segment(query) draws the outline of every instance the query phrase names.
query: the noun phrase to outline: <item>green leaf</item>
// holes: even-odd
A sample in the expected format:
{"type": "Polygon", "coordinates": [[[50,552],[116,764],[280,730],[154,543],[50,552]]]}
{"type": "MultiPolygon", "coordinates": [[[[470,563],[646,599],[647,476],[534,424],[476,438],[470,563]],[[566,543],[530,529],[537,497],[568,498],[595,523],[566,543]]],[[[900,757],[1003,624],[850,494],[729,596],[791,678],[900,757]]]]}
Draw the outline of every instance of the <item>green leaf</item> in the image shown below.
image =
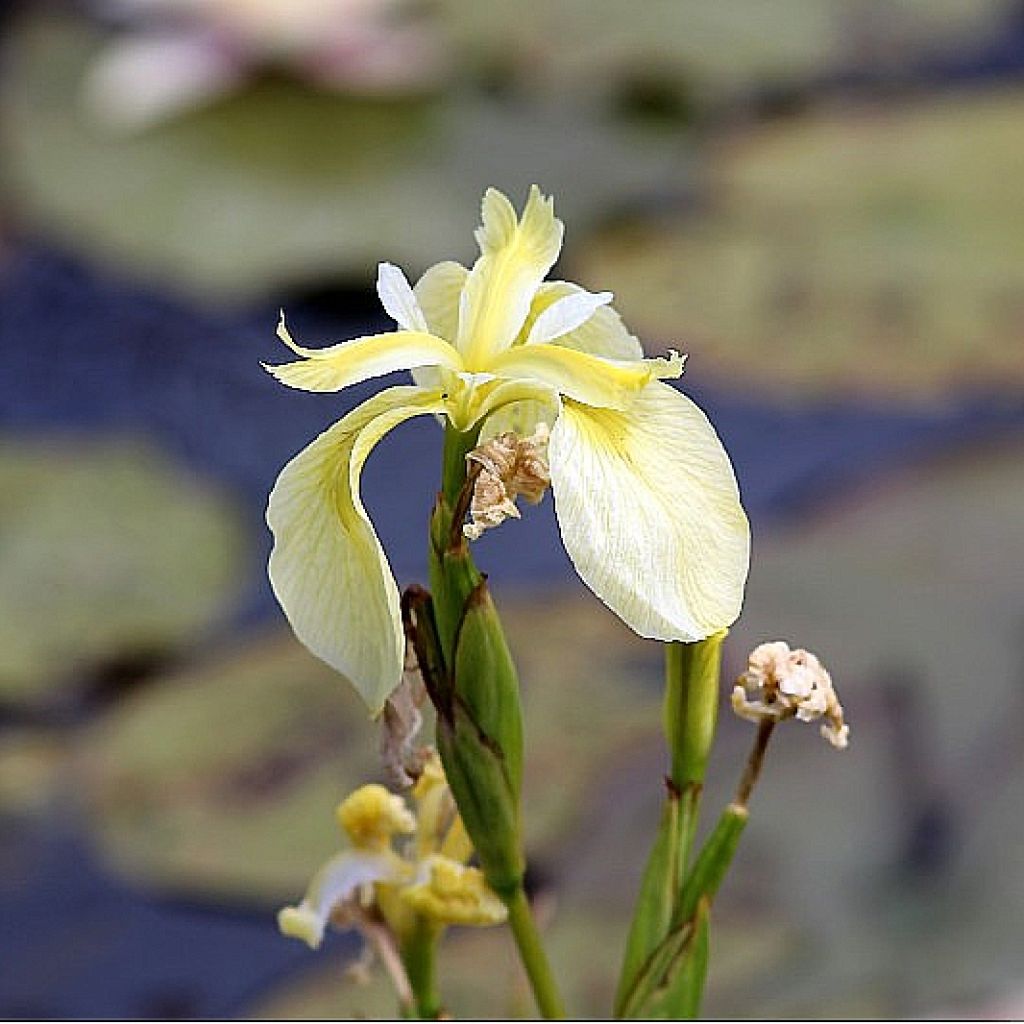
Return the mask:
{"type": "Polygon", "coordinates": [[[631,999],[642,969],[667,934],[679,889],[678,875],[681,802],[675,791],[671,791],[664,804],[658,831],[642,879],[624,956],[614,1004],[615,1016],[622,1016],[625,1007],[631,999]]]}

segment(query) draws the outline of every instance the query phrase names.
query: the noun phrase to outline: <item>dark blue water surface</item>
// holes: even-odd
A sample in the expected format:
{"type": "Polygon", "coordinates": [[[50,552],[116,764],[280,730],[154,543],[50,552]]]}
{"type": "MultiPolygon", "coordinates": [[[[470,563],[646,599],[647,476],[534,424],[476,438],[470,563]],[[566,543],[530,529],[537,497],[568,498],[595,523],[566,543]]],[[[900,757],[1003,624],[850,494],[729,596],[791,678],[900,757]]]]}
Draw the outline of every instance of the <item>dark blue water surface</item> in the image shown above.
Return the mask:
{"type": "MultiPolygon", "coordinates": [[[[24,246],[0,276],[0,424],[6,434],[109,434],[145,436],[191,468],[231,489],[251,529],[261,561],[269,546],[261,518],[266,496],[281,465],[335,418],[382,385],[375,381],[336,397],[292,392],[273,381],[258,364],[288,355],[274,338],[275,307],[206,311],[112,278],[43,247],[24,246]]],[[[75,830],[43,824],[30,830],[5,827],[0,842],[0,1016],[192,1017],[237,1015],[280,977],[314,960],[299,944],[279,939],[268,907],[245,914],[157,900],[107,876],[75,830]]],[[[837,404],[785,410],[770,403],[699,388],[698,368],[691,367],[696,386],[685,388],[710,414],[732,455],[756,531],[792,520],[827,495],[872,475],[946,449],[1024,431],[1024,401],[971,397],[929,412],[837,404]]],[[[437,479],[440,433],[431,420],[406,425],[380,446],[366,469],[365,496],[401,580],[422,578],[425,521],[437,479]]],[[[520,525],[490,534],[480,546],[481,560],[498,580],[545,585],[570,577],[549,502],[520,525]]],[[[363,295],[328,304],[297,298],[288,304],[293,332],[315,345],[386,326],[363,295]]],[[[260,619],[278,614],[261,577],[241,618],[260,619]]]]}

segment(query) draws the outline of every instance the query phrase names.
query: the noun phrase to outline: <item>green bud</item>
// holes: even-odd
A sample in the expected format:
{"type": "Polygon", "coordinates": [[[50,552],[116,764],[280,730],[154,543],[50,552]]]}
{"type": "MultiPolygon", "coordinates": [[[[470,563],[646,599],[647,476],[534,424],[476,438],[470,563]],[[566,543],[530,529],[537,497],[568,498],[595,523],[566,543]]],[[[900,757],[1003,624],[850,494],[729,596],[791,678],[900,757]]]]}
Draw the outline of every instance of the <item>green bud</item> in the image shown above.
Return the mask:
{"type": "Polygon", "coordinates": [[[728,630],[723,630],[702,641],[690,644],[674,643],[666,647],[666,693],[664,707],[664,726],[672,760],[672,779],[680,791],[690,783],[702,783],[715,732],[719,699],[722,646],[728,630]]]}
{"type": "Polygon", "coordinates": [[[439,717],[437,729],[438,749],[444,765],[446,776],[467,831],[472,840],[487,882],[499,896],[507,900],[521,885],[524,872],[524,863],[521,847],[518,791],[513,787],[505,757],[474,723],[462,702],[457,697],[452,706],[450,718],[439,717]]]}
{"type": "Polygon", "coordinates": [[[520,805],[523,733],[518,677],[497,612],[483,576],[475,566],[461,527],[470,494],[465,471],[465,453],[475,439],[450,431],[446,437],[444,487],[435,504],[430,525],[430,576],[436,632],[447,672],[438,707],[438,747],[453,794],[490,886],[504,899],[520,886],[525,868],[521,848],[520,805]]]}
{"type": "Polygon", "coordinates": [[[489,593],[485,579],[481,581],[468,597],[457,633],[455,647],[454,692],[460,698],[479,729],[503,755],[512,791],[517,801],[521,787],[523,732],[518,676],[497,612],[489,593]]]}

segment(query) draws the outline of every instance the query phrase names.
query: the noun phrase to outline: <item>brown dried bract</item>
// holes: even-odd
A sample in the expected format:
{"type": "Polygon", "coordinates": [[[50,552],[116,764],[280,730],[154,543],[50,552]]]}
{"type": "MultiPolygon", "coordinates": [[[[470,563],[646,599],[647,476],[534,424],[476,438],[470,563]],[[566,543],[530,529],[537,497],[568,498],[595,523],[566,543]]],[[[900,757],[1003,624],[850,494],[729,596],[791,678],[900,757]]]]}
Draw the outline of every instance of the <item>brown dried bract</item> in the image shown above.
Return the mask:
{"type": "Polygon", "coordinates": [[[476,464],[477,472],[470,507],[471,522],[463,526],[463,533],[471,540],[477,540],[486,529],[494,528],[509,518],[521,518],[514,501],[520,495],[533,505],[539,502],[550,484],[547,450],[549,431],[546,424],[540,423],[532,437],[524,438],[512,432],[502,433],[467,454],[467,461],[476,464]]]}

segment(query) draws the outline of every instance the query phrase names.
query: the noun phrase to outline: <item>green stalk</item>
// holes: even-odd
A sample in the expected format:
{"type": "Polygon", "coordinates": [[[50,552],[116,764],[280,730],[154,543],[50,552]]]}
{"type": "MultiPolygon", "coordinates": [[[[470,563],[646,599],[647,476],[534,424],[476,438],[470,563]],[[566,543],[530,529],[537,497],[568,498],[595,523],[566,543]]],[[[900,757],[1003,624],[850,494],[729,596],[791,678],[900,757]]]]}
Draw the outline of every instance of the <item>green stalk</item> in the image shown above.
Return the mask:
{"type": "Polygon", "coordinates": [[[650,959],[656,949],[663,948],[683,886],[696,833],[705,774],[717,723],[721,651],[726,631],[722,631],[696,644],[673,643],[665,645],[665,697],[663,709],[665,735],[670,755],[671,769],[666,781],[667,792],[657,835],[646,865],[627,942],[614,1004],[616,1016],[629,1016],[635,1004],[638,981],[642,973],[650,971],[650,959]]]}
{"type": "Polygon", "coordinates": [[[439,1018],[443,1009],[437,985],[435,967],[437,942],[440,934],[438,926],[420,915],[416,915],[415,925],[402,941],[400,952],[413,995],[416,1015],[421,1020],[435,1020],[439,1018]]]}
{"type": "Polygon", "coordinates": [[[524,870],[520,818],[520,789],[522,769],[522,723],[518,678],[501,623],[482,574],[477,570],[462,530],[471,494],[465,456],[477,445],[478,431],[461,433],[448,426],[445,437],[442,487],[431,519],[430,538],[431,611],[428,616],[420,596],[422,627],[433,630],[442,670],[427,686],[437,709],[437,746],[461,817],[474,846],[487,882],[508,908],[509,922],[540,1013],[547,1018],[563,1018],[564,1010],[522,886],[524,870]]]}
{"type": "Polygon", "coordinates": [[[716,729],[719,698],[719,679],[722,647],[727,631],[723,630],[702,642],[693,644],[669,643],[665,650],[666,686],[664,709],[664,726],[671,756],[671,779],[680,801],[677,880],[679,884],[685,875],[695,835],[707,765],[716,729]]]}
{"type": "Polygon", "coordinates": [[[539,1010],[544,1019],[553,1020],[565,1019],[566,1013],[524,890],[520,885],[505,901],[509,914],[508,922],[514,936],[521,961],[525,970],[539,1010]]]}

